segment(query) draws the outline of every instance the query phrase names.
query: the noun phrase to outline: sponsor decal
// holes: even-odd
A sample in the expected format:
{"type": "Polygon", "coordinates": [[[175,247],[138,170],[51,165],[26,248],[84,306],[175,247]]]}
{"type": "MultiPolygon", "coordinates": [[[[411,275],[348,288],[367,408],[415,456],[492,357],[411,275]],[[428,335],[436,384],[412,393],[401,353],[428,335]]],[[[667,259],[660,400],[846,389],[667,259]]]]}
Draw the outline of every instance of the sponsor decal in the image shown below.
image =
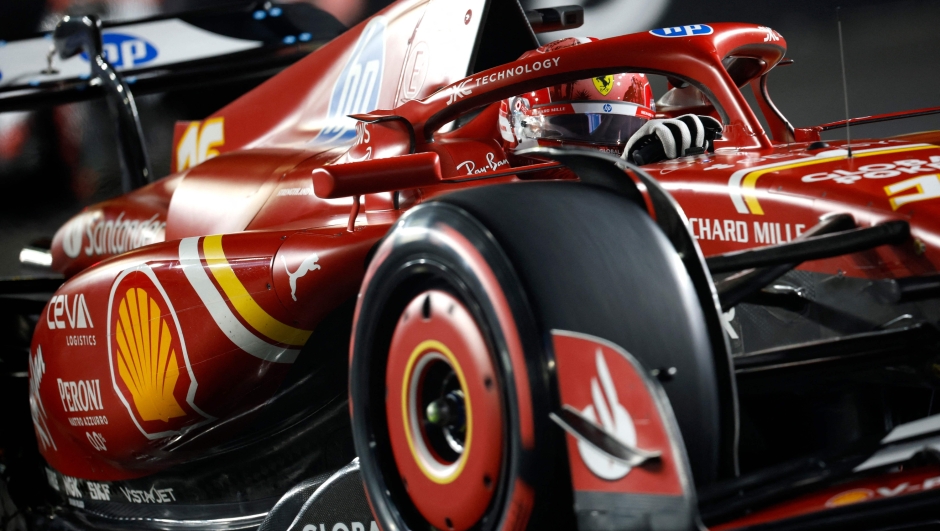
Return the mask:
{"type": "Polygon", "coordinates": [[[64,228],[63,250],[69,258],[76,258],[83,250],[86,256],[102,256],[122,253],[154,242],[163,241],[166,224],[156,213],[147,220],[125,219],[123,210],[115,219],[105,219],[103,213],[99,211],[74,217],[64,228]],[[83,249],[84,241],[88,242],[83,249]]]}
{"type": "Polygon", "coordinates": [[[43,359],[41,346],[37,346],[36,353],[29,358],[29,400],[31,416],[39,442],[43,450],[50,448],[58,450],[51,436],[47,423],[48,415],[44,407],[40,393],[40,389],[43,375],[46,371],[46,367],[43,359]]]}
{"type": "MultiPolygon", "coordinates": [[[[348,527],[346,523],[338,522],[334,524],[328,524],[320,523],[318,527],[316,524],[308,524],[303,527],[303,531],[367,531],[366,523],[358,522],[350,522],[348,527]]],[[[368,525],[368,531],[379,531],[376,521],[371,521],[368,525]]]]}
{"type": "Polygon", "coordinates": [[[936,173],[940,168],[940,156],[933,155],[927,160],[910,158],[886,163],[867,164],[859,167],[854,171],[839,169],[832,172],[821,172],[804,175],[801,180],[808,183],[814,182],[831,181],[842,184],[852,184],[863,179],[883,179],[927,173],[936,173]]]}
{"type": "Polygon", "coordinates": [[[96,346],[96,335],[66,335],[66,346],[96,346]]]}
{"type": "Polygon", "coordinates": [[[92,481],[81,479],[60,474],[49,468],[45,468],[46,476],[47,481],[51,487],[57,491],[61,491],[59,477],[61,477],[66,495],[70,498],[69,503],[77,507],[84,507],[84,503],[81,499],[89,499],[97,501],[111,501],[111,497],[113,490],[112,485],[104,482],[92,481]]]}
{"type": "Polygon", "coordinates": [[[351,140],[356,136],[355,125],[356,121],[347,115],[366,113],[377,108],[384,70],[386,17],[378,16],[371,19],[364,28],[343,70],[338,77],[331,94],[325,126],[313,141],[317,143],[343,143],[351,140]]]}
{"type": "Polygon", "coordinates": [[[93,416],[77,417],[69,417],[68,419],[70,426],[83,427],[108,425],[108,417],[101,415],[91,415],[93,416]]]}
{"type": "MultiPolygon", "coordinates": [[[[630,414],[619,401],[616,389],[602,351],[597,349],[595,358],[597,377],[591,379],[590,384],[593,401],[581,411],[586,418],[601,426],[611,435],[631,447],[636,447],[637,443],[636,431],[630,414]]],[[[586,442],[578,440],[579,453],[588,469],[599,477],[608,480],[617,480],[627,475],[632,470],[630,466],[614,460],[600,452],[586,442]]]]}
{"type": "Polygon", "coordinates": [[[503,80],[503,79],[528,73],[551,69],[559,66],[560,60],[559,56],[553,58],[539,59],[526,64],[508,68],[486,75],[478,77],[472,77],[448,88],[449,94],[447,105],[450,105],[459,99],[472,94],[472,88],[503,80]]]}
{"type": "Polygon", "coordinates": [[[748,243],[752,240],[749,236],[753,233],[755,242],[763,244],[773,244],[791,241],[802,234],[806,228],[806,224],[798,224],[754,221],[751,227],[753,231],[749,230],[748,222],[736,220],[700,218],[689,218],[689,229],[698,240],[722,241],[748,243]]]}
{"type": "MultiPolygon", "coordinates": [[[[765,174],[777,172],[814,165],[839,161],[847,159],[847,153],[844,149],[820,153],[815,156],[811,157],[747,168],[734,172],[729,179],[729,194],[736,211],[741,214],[765,215],[759,201],[756,186],[758,179],[765,174]]],[[[926,144],[913,144],[896,147],[883,147],[867,149],[853,149],[853,157],[856,159],[873,156],[914,151],[928,149],[936,149],[936,145],[926,144]]]]}
{"type": "Polygon", "coordinates": [[[277,191],[277,196],[307,196],[314,195],[314,190],[312,186],[308,187],[283,188],[277,191]]]}
{"type": "Polygon", "coordinates": [[[764,37],[763,42],[768,42],[779,41],[781,38],[780,34],[774,30],[768,27],[762,26],[758,26],[758,30],[766,32],[766,36],[764,37]]]}
{"type": "Polygon", "coordinates": [[[80,498],[82,497],[82,493],[79,487],[79,479],[72,477],[63,475],[62,477],[65,490],[67,495],[71,497],[80,498]]]}
{"type": "Polygon", "coordinates": [[[609,103],[607,103],[603,105],[603,110],[608,113],[612,111],[612,105],[609,103]]]}
{"type": "Polygon", "coordinates": [[[320,265],[316,262],[320,259],[316,253],[313,253],[304,259],[298,267],[295,272],[291,273],[284,255],[281,255],[283,266],[289,278],[289,282],[291,290],[292,300],[297,301],[295,292],[298,279],[304,276],[309,272],[321,269],[320,265]]]}
{"type": "Polygon", "coordinates": [[[200,121],[190,122],[176,146],[176,173],[199,164],[220,154],[217,149],[225,144],[224,123],[224,117],[218,117],[200,121]]]}
{"type": "Polygon", "coordinates": [[[424,85],[429,68],[429,49],[427,43],[422,41],[418,43],[413,47],[406,65],[405,72],[411,72],[403,79],[403,89],[402,94],[405,101],[410,100],[416,97],[424,85]]]}
{"type": "Polygon", "coordinates": [[[110,487],[108,484],[89,481],[86,484],[90,498],[94,500],[103,501],[110,501],[110,487]]]}
{"type": "Polygon", "coordinates": [[[456,85],[450,87],[449,91],[450,91],[447,103],[447,105],[450,105],[459,99],[472,94],[472,90],[469,88],[467,88],[467,85],[472,82],[472,79],[468,80],[465,80],[456,85]]]}
{"type": "Polygon", "coordinates": [[[510,163],[505,158],[498,161],[495,158],[495,153],[490,152],[486,154],[486,163],[479,168],[477,168],[476,163],[472,161],[465,161],[457,165],[456,168],[459,172],[461,169],[466,170],[467,175],[480,174],[495,171],[501,167],[510,163]]]}
{"type": "Polygon", "coordinates": [[[605,96],[609,94],[613,87],[613,83],[614,79],[613,75],[608,75],[604,76],[599,76],[592,79],[594,85],[596,89],[601,95],[605,96]]]}
{"type": "Polygon", "coordinates": [[[837,494],[828,500],[825,504],[825,506],[830,508],[848,505],[869,500],[875,496],[875,492],[870,489],[861,488],[859,489],[854,489],[837,494]]]}
{"type": "Polygon", "coordinates": [[[728,335],[730,339],[739,339],[739,336],[732,324],[735,317],[735,309],[733,306],[729,311],[721,313],[721,318],[722,326],[724,330],[728,335]]]}
{"type": "Polygon", "coordinates": [[[59,491],[61,490],[58,481],[58,477],[56,473],[52,470],[48,468],[45,468],[47,482],[54,490],[59,491]]]}
{"type": "Polygon", "coordinates": [[[107,450],[105,438],[101,434],[97,432],[86,432],[86,437],[94,449],[98,451],[105,451],[107,450]]]}
{"type": "Polygon", "coordinates": [[[650,30],[649,33],[655,36],[672,38],[677,37],[686,37],[712,34],[714,29],[710,26],[705,24],[692,24],[694,25],[689,25],[673,27],[669,27],[650,30]]]}
{"type": "Polygon", "coordinates": [[[352,149],[346,155],[349,160],[353,162],[368,160],[372,158],[372,146],[367,146],[364,150],[359,146],[364,146],[370,143],[371,139],[371,133],[369,129],[369,124],[362,122],[358,122],[356,125],[356,133],[357,131],[356,141],[352,149]],[[352,154],[357,151],[362,154],[357,156],[352,154]]]}
{"type": "Polygon", "coordinates": [[[903,482],[892,487],[887,486],[879,487],[874,489],[862,488],[856,488],[841,492],[833,496],[824,503],[827,508],[833,508],[871,500],[877,498],[889,498],[911,493],[935,489],[940,486],[940,477],[930,477],[920,481],[913,482],[909,481],[903,482]]]}
{"type": "Polygon", "coordinates": [[[66,412],[76,412],[99,411],[104,409],[101,397],[99,379],[90,380],[66,381],[57,379],[59,393],[63,408],[66,412]]]}
{"type": "MultiPolygon", "coordinates": [[[[575,490],[655,495],[684,496],[687,465],[670,436],[677,429],[662,387],[646,375],[646,371],[632,355],[617,345],[596,337],[572,332],[552,330],[552,339],[559,378],[560,400],[566,407],[576,409],[580,416],[626,446],[658,453],[659,457],[652,466],[631,466],[600,451],[581,437],[569,431],[566,444],[572,468],[572,480],[575,490]]],[[[665,368],[671,375],[675,371],[665,368]]]]}
{"type": "Polygon", "coordinates": [[[155,486],[148,490],[131,489],[120,486],[120,490],[128,502],[141,504],[146,503],[156,503],[158,504],[176,502],[176,499],[172,488],[157,489],[155,486]]]}
{"type": "Polygon", "coordinates": [[[71,329],[77,329],[94,328],[93,324],[84,295],[80,293],[72,296],[71,304],[69,304],[69,294],[55,295],[47,305],[46,312],[46,321],[49,329],[64,329],[67,327],[71,329]]]}
{"type": "MultiPolygon", "coordinates": [[[[109,32],[102,35],[103,50],[106,60],[116,69],[128,69],[144,65],[151,62],[157,58],[158,54],[156,47],[143,38],[128,34],[109,32]]],[[[88,62],[88,56],[83,52],[80,56],[88,62]]]]}
{"type": "Polygon", "coordinates": [[[926,176],[909,179],[892,184],[884,187],[886,194],[891,197],[890,202],[892,209],[896,211],[902,206],[909,203],[931,199],[940,198],[940,175],[930,175],[926,176]],[[900,192],[914,189],[914,193],[896,196],[900,192]]]}
{"type": "Polygon", "coordinates": [[[312,332],[294,327],[281,322],[270,315],[257,303],[238,278],[228,261],[223,250],[221,235],[203,237],[193,237],[180,240],[179,255],[184,274],[219,328],[235,345],[247,353],[264,360],[280,363],[292,363],[312,332]],[[203,265],[200,254],[200,239],[208,268],[203,265]],[[221,294],[215,283],[222,289],[221,294]],[[209,278],[210,272],[215,282],[209,278]]]}
{"type": "Polygon", "coordinates": [[[184,339],[176,313],[164,289],[149,266],[144,265],[123,271],[112,286],[108,310],[108,352],[113,386],[116,393],[129,412],[134,423],[145,436],[152,439],[173,435],[185,426],[201,423],[212,418],[197,408],[193,402],[197,386],[191,367],[184,339]]]}

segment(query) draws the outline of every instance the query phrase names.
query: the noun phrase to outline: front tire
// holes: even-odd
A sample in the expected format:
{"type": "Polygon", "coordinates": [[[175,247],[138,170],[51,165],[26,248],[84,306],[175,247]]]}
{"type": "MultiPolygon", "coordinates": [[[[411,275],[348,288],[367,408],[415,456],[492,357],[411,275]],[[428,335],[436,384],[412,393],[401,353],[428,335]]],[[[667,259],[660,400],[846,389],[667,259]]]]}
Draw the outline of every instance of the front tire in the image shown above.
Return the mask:
{"type": "Polygon", "coordinates": [[[563,432],[549,421],[548,414],[560,408],[550,334],[555,329],[592,334],[627,348],[648,369],[674,367],[675,379],[666,386],[683,434],[695,429],[695,443],[687,444],[696,480],[711,481],[717,468],[717,392],[709,342],[694,289],[676,253],[656,225],[634,202],[601,189],[579,183],[517,183],[460,191],[414,209],[402,218],[376,252],[361,289],[351,352],[350,391],[354,438],[372,508],[385,529],[473,529],[576,528],[563,432]],[[463,429],[471,440],[463,452],[447,452],[447,437],[434,414],[446,400],[467,415],[446,416],[451,435],[463,429]],[[445,384],[449,374],[464,374],[445,384]],[[426,393],[426,382],[438,392],[426,393]]]}

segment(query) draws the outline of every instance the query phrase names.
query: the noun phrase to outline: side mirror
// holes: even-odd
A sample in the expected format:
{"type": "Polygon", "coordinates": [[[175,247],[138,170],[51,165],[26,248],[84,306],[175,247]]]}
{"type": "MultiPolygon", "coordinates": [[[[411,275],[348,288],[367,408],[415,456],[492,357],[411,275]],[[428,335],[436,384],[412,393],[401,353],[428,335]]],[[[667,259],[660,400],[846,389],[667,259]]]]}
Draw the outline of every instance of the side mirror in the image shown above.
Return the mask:
{"type": "Polygon", "coordinates": [[[323,199],[336,198],[407,189],[436,184],[442,182],[439,154],[430,152],[405,155],[394,157],[361,161],[330,165],[313,170],[312,175],[315,195],[323,199]]]}
{"type": "Polygon", "coordinates": [[[56,51],[61,59],[67,59],[85,51],[90,58],[97,56],[102,56],[102,42],[100,21],[96,16],[73,17],[65,16],[57,25],[54,32],[54,44],[56,51]]]}
{"type": "Polygon", "coordinates": [[[100,21],[96,16],[73,17],[66,16],[57,25],[53,35],[54,46],[61,59],[66,59],[83,52],[87,55],[93,76],[97,79],[104,90],[110,111],[117,124],[120,147],[120,158],[122,169],[122,189],[126,193],[142,186],[153,180],[153,173],[143,140],[143,134],[133,95],[124,79],[108,62],[103,52],[103,47],[100,21]]]}

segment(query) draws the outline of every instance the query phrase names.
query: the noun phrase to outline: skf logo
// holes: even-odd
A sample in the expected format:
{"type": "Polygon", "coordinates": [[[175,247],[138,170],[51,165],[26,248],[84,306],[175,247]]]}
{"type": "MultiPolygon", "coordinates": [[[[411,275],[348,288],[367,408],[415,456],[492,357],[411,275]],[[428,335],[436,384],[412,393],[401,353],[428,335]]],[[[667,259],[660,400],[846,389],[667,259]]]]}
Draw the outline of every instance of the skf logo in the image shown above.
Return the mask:
{"type": "Polygon", "coordinates": [[[677,37],[683,37],[703,35],[708,35],[713,33],[713,29],[711,26],[703,24],[695,24],[676,27],[670,27],[650,30],[650,33],[655,36],[672,38],[677,37]]]}
{"type": "Polygon", "coordinates": [[[190,402],[195,393],[196,382],[191,370],[181,329],[174,310],[156,276],[148,266],[144,265],[122,272],[113,286],[109,306],[109,356],[114,387],[138,428],[150,439],[173,435],[184,426],[199,422],[208,417],[190,402]]]}
{"type": "Polygon", "coordinates": [[[599,76],[592,79],[594,85],[597,90],[600,94],[605,96],[611,92],[613,85],[613,75],[608,75],[606,76],[599,76]]]}
{"type": "Polygon", "coordinates": [[[384,68],[386,19],[380,15],[370,20],[363,30],[343,70],[337,79],[330,98],[326,122],[326,126],[320,131],[314,142],[319,143],[340,143],[350,141],[356,136],[355,123],[348,115],[369,112],[376,109],[381,88],[384,68]]]}
{"type": "MultiPolygon", "coordinates": [[[[127,34],[115,33],[104,33],[102,37],[104,54],[107,61],[117,69],[129,69],[149,63],[157,57],[158,51],[152,44],[141,38],[127,34]]],[[[87,54],[82,53],[82,57],[87,61],[87,54]]]]}
{"type": "Polygon", "coordinates": [[[189,124],[176,146],[176,173],[199,164],[220,154],[216,148],[224,145],[225,140],[224,131],[224,117],[219,117],[206,120],[202,122],[196,121],[189,124]]]}
{"type": "MultiPolygon", "coordinates": [[[[632,447],[636,447],[637,437],[633,421],[630,415],[620,402],[608,367],[601,349],[597,349],[595,358],[597,377],[590,380],[593,403],[582,410],[582,414],[590,420],[600,425],[608,432],[624,443],[632,447]]],[[[588,469],[601,478],[609,480],[617,480],[630,473],[631,467],[611,459],[583,441],[578,441],[578,450],[588,469]]]]}
{"type": "Polygon", "coordinates": [[[46,316],[47,326],[51,329],[63,329],[67,327],[73,329],[77,329],[94,328],[90,313],[83,294],[72,295],[70,304],[68,294],[54,296],[47,305],[46,316]]]}

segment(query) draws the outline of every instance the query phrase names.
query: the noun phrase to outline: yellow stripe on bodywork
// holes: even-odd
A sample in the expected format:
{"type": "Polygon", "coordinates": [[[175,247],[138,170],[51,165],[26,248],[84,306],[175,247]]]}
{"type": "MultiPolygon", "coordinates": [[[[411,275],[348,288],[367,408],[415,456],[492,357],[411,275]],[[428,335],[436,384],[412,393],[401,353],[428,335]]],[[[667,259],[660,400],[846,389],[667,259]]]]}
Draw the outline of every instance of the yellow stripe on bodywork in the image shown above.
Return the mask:
{"type": "MultiPolygon", "coordinates": [[[[762,176],[769,173],[842,160],[848,158],[843,155],[801,161],[790,164],[766,168],[749,173],[743,180],[742,188],[744,199],[751,213],[757,215],[763,215],[764,213],[756,197],[756,182],[762,176]]],[[[858,158],[926,149],[934,149],[938,146],[930,145],[919,145],[897,148],[853,153],[853,158],[858,158]]]]}
{"type": "Polygon", "coordinates": [[[207,263],[213,276],[221,287],[237,312],[244,320],[257,331],[268,338],[283,344],[296,345],[304,345],[312,332],[287,325],[270,316],[251,296],[247,290],[237,277],[226,258],[221,243],[222,235],[206,236],[203,241],[203,249],[207,263]]]}

